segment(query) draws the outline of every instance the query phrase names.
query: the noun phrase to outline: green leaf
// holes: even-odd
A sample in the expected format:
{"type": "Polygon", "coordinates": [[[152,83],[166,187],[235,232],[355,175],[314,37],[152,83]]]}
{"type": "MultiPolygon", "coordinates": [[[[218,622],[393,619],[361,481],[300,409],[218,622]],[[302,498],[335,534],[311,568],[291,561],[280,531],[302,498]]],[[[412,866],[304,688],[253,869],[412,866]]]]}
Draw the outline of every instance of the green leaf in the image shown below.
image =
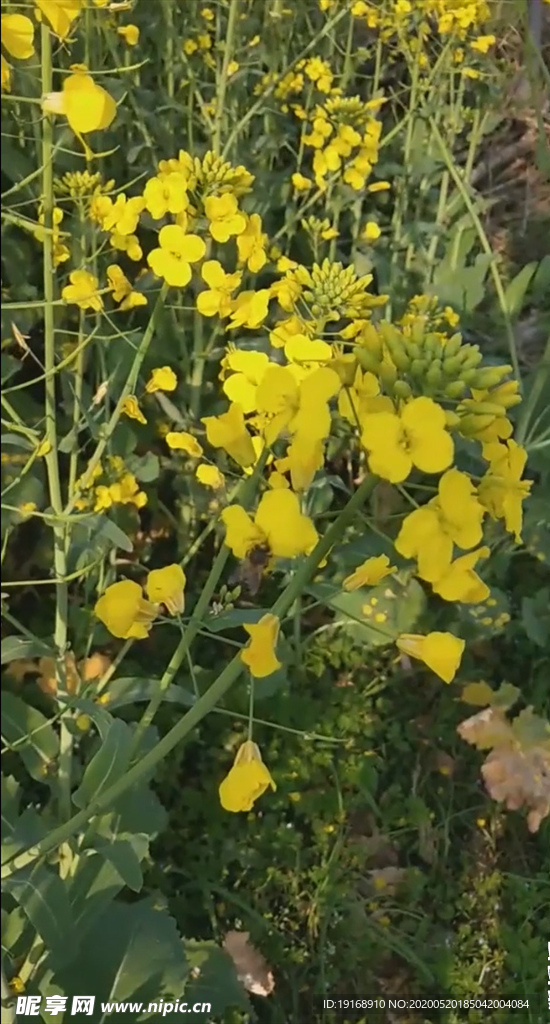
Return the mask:
{"type": "Polygon", "coordinates": [[[3,694],[1,711],[2,725],[2,735],[6,743],[17,751],[31,776],[42,783],[46,782],[49,769],[57,757],[59,750],[59,740],[47,718],[39,711],[27,704],[17,696],[8,692],[3,694]]]}
{"type": "MultiPolygon", "coordinates": [[[[205,621],[205,626],[210,632],[215,633],[240,627],[244,624],[255,624],[259,622],[261,618],[269,612],[269,609],[235,609],[216,615],[210,615],[205,621]]],[[[243,642],[247,639],[243,636],[243,642]]]]}
{"type": "Polygon", "coordinates": [[[535,261],[525,265],[507,286],[504,297],[505,301],[505,307],[510,318],[513,319],[520,315],[523,308],[526,294],[530,284],[539,266],[538,262],[535,261]]]}
{"type": "Polygon", "coordinates": [[[550,754],[550,723],[545,719],[537,715],[533,712],[533,708],[530,706],[521,711],[513,721],[512,726],[515,737],[524,751],[534,747],[542,747],[550,754]]]}
{"type": "MultiPolygon", "coordinates": [[[[68,997],[71,1005],[73,996],[92,992],[96,997],[93,1013],[85,1019],[92,1024],[97,1024],[106,1017],[100,1003],[114,1001],[159,1002],[162,997],[167,1002],[181,997],[183,980],[186,974],[186,963],[184,949],[174,921],[165,911],[155,909],[151,899],[131,904],[113,901],[87,931],[82,940],[78,955],[71,964],[55,971],[54,980],[68,997]]],[[[116,1013],[117,1024],[136,1024],[136,1011],[127,1009],[116,1013]]]]}
{"type": "Polygon", "coordinates": [[[550,645],[550,590],[546,588],[541,588],[534,597],[523,597],[521,606],[522,622],[527,636],[537,645],[547,650],[550,645]]]}
{"type": "Polygon", "coordinates": [[[103,517],[99,527],[98,536],[107,539],[116,547],[129,553],[133,552],[133,544],[129,537],[124,532],[115,522],[107,517],[103,517]]]}
{"type": "Polygon", "coordinates": [[[77,939],[66,887],[57,872],[40,864],[20,871],[5,881],[3,889],[15,899],[45,944],[54,963],[60,965],[72,956],[77,939]]]}
{"type": "Polygon", "coordinates": [[[211,1003],[210,1013],[187,1013],[185,1019],[193,1024],[206,1023],[215,1017],[221,1019],[229,1007],[242,1010],[247,1013],[252,1013],[251,1004],[246,992],[237,977],[233,963],[225,952],[212,941],[200,941],[185,939],[185,950],[189,968],[197,975],[186,982],[184,989],[184,998],[192,1006],[197,1003],[211,1003]]]}
{"type": "Polygon", "coordinates": [[[129,764],[133,732],[129,726],[120,719],[114,719],[99,749],[87,766],[80,787],[73,793],[72,800],[77,807],[84,808],[88,803],[121,777],[127,769],[129,764]]]}
{"type": "MultiPolygon", "coordinates": [[[[157,693],[160,683],[159,679],[149,679],[137,677],[123,677],[113,680],[109,685],[109,708],[115,709],[142,701],[148,701],[157,693]]],[[[196,701],[195,695],[190,691],[175,685],[170,685],[162,696],[164,702],[180,704],[186,707],[192,707],[196,701]]]]}
{"type": "Polygon", "coordinates": [[[96,849],[112,866],[126,886],[135,892],[140,892],[143,886],[143,875],[140,862],[147,856],[149,849],[149,842],[147,836],[140,834],[119,834],[112,843],[105,840],[105,842],[96,843],[96,849]]]}
{"type": "Polygon", "coordinates": [[[386,579],[377,587],[363,588],[350,592],[336,590],[329,584],[319,583],[308,586],[308,592],[336,612],[335,622],[352,635],[358,643],[365,643],[373,646],[388,645],[401,633],[411,632],[425,608],[426,598],[421,585],[413,577],[403,583],[396,577],[386,579]]]}
{"type": "Polygon", "coordinates": [[[127,461],[128,470],[134,474],[139,482],[150,483],[158,479],[160,472],[160,462],[157,455],[150,451],[141,456],[133,454],[127,461]]]}
{"type": "Polygon", "coordinates": [[[23,636],[12,635],[4,638],[1,642],[1,663],[6,664],[15,660],[22,659],[30,659],[44,657],[53,657],[53,650],[43,641],[37,638],[28,639],[23,636]]]}
{"type": "Polygon", "coordinates": [[[510,607],[509,600],[506,594],[497,588],[491,588],[490,596],[485,602],[478,605],[459,605],[461,628],[463,623],[466,628],[465,639],[477,640],[490,637],[503,632],[510,620],[510,607]]]}

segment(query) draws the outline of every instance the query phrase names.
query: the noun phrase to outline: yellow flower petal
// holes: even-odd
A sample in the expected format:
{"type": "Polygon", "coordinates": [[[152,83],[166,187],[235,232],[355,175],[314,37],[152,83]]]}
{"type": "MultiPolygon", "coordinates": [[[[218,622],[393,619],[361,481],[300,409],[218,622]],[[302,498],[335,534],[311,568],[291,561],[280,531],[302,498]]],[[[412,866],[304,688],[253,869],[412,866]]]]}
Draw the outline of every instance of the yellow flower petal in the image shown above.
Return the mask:
{"type": "Polygon", "coordinates": [[[186,583],[186,576],[179,564],[171,564],[160,569],[150,571],[147,578],[146,591],[149,599],[158,604],[164,604],[171,615],[178,613],[182,614],[184,610],[184,590],[186,583]]]}
{"type": "Polygon", "coordinates": [[[226,810],[234,813],[250,811],[255,801],[270,787],[276,791],[276,786],[267,768],[263,762],[259,749],[256,744],[249,740],[242,744],[238,751],[232,768],[219,787],[219,794],[222,807],[226,810]]]}
{"type": "Polygon", "coordinates": [[[459,668],[465,645],[464,641],[447,632],[432,632],[427,635],[403,634],[397,639],[396,644],[401,651],[409,656],[422,661],[447,683],[451,682],[459,668]]]}
{"type": "Polygon", "coordinates": [[[390,565],[389,558],[385,555],[378,556],[369,558],[356,568],[353,573],[344,580],[343,586],[346,591],[353,591],[366,586],[375,586],[386,577],[396,571],[397,567],[390,565]]]}
{"type": "Polygon", "coordinates": [[[29,18],[21,14],[7,14],[1,16],[1,39],[2,45],[7,51],[11,57],[22,60],[30,58],[34,53],[34,25],[29,18]]]}
{"type": "Polygon", "coordinates": [[[255,678],[263,678],[272,674],[281,667],[281,663],[277,658],[275,652],[280,623],[278,617],[272,614],[267,614],[256,624],[244,624],[244,628],[251,638],[250,642],[245,649],[241,651],[241,659],[255,678]]]}
{"type": "Polygon", "coordinates": [[[166,441],[169,447],[173,450],[181,450],[193,457],[197,458],[202,456],[203,450],[200,444],[192,434],[185,432],[168,432],[166,436],[166,441]]]}
{"type": "Polygon", "coordinates": [[[158,610],[157,606],[144,599],[142,588],[132,580],[123,580],[109,586],[97,602],[94,610],[96,615],[104,624],[113,636],[123,639],[135,638],[140,639],[146,638],[158,610]]]}

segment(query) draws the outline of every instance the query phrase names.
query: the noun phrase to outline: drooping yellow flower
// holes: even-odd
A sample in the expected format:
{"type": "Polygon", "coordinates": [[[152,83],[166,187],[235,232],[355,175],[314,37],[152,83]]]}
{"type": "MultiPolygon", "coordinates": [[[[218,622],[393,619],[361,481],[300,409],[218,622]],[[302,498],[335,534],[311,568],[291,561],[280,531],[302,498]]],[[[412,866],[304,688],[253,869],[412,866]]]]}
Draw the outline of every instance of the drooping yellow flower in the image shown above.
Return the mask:
{"type": "Polygon", "coordinates": [[[168,366],[154,368],[150,377],[145,386],[145,391],[150,394],[158,391],[169,392],[173,392],[177,386],[177,377],[174,371],[168,366]]]}
{"type": "Polygon", "coordinates": [[[166,442],[170,449],[183,451],[193,457],[198,458],[202,456],[203,450],[200,444],[193,435],[187,432],[175,432],[171,431],[166,434],[166,442]]]}
{"type": "Polygon", "coordinates": [[[267,546],[274,557],[290,559],[310,552],[315,546],[318,540],[318,535],[312,520],[301,512],[298,496],[288,489],[277,489],[264,492],[253,519],[240,505],[232,505],[223,510],[221,517],[226,527],[226,544],[237,558],[244,559],[255,546],[267,546]]]}
{"type": "Polygon", "coordinates": [[[71,30],[73,23],[78,17],[82,10],[84,5],[84,0],[34,0],[36,6],[40,15],[44,17],[48,21],[53,32],[61,40],[65,40],[68,36],[71,30]]]}
{"type": "Polygon", "coordinates": [[[100,619],[113,636],[123,639],[135,638],[142,639],[147,637],[153,621],[158,611],[158,606],[144,599],[142,587],[132,580],[123,580],[109,586],[96,603],[94,611],[96,616],[100,619]]]}
{"type": "Polygon", "coordinates": [[[225,193],[220,196],[214,196],[206,198],[204,204],[206,217],[210,222],[209,228],[211,236],[216,242],[226,243],[230,237],[239,235],[246,230],[247,223],[245,215],[239,211],[237,198],[232,193],[225,193]]]}
{"type": "Polygon", "coordinates": [[[388,576],[396,571],[396,567],[391,565],[389,559],[386,555],[375,556],[367,559],[359,566],[344,580],[343,585],[344,590],[349,591],[353,591],[366,586],[375,586],[388,576]]]}
{"type": "Polygon", "coordinates": [[[447,632],[432,632],[426,635],[404,634],[398,637],[396,644],[400,651],[408,656],[422,661],[436,674],[447,683],[451,682],[458,671],[465,646],[464,641],[447,632]]]}
{"type": "Polygon", "coordinates": [[[101,297],[98,292],[98,281],[96,277],[87,271],[83,270],[75,270],[70,273],[69,278],[70,284],[66,285],[62,290],[62,297],[65,302],[69,304],[77,304],[82,310],[91,309],[99,313],[103,308],[103,302],[101,297]]]}
{"type": "Polygon", "coordinates": [[[121,412],[129,418],[137,421],[143,424],[146,424],[147,420],[140,408],[138,400],[135,395],[127,395],[122,405],[121,412]]]}
{"type": "Polygon", "coordinates": [[[182,614],[184,610],[184,591],[186,583],[186,577],[180,565],[174,563],[160,569],[149,571],[146,583],[146,590],[149,600],[157,604],[163,604],[171,615],[182,614]]]}
{"type": "Polygon", "coordinates": [[[118,35],[124,40],[129,47],[132,47],[138,44],[140,33],[139,27],[133,24],[130,24],[125,26],[118,26],[117,31],[118,35]]]}
{"type": "Polygon", "coordinates": [[[203,463],[198,465],[195,471],[195,475],[198,481],[204,486],[212,488],[214,490],[222,490],[225,486],[225,477],[216,466],[203,463]]]}
{"type": "Polygon", "coordinates": [[[91,76],[82,72],[77,72],[64,78],[61,92],[54,92],[45,95],[42,100],[42,108],[45,113],[64,115],[75,134],[82,135],[93,131],[107,129],[114,120],[116,113],[116,102],[105,89],[97,84],[91,76]]]}
{"type": "Polygon", "coordinates": [[[157,277],[162,277],[169,286],[182,288],[188,284],[192,277],[191,265],[203,258],[206,252],[205,241],[195,234],[188,234],[177,224],[163,226],[158,235],[159,246],[150,252],[147,259],[149,265],[157,277]]]}
{"type": "Polygon", "coordinates": [[[490,589],[480,578],[474,570],[477,563],[480,559],[488,557],[490,549],[485,546],[456,559],[447,566],[436,581],[432,582],[433,591],[446,601],[478,604],[486,600],[490,595],[490,589]]]}
{"type": "Polygon", "coordinates": [[[242,408],[237,403],[232,403],[227,412],[217,416],[205,417],[200,421],[205,425],[207,440],[213,447],[222,448],[243,468],[251,466],[256,462],[256,454],[251,436],[246,427],[242,408]]]}
{"type": "Polygon", "coordinates": [[[399,483],[406,480],[414,466],[426,473],[437,473],[446,470],[452,463],[454,452],[453,440],[447,432],[445,411],[429,397],[418,397],[406,404],[399,415],[384,412],[365,415],[363,420],[361,442],[368,452],[371,472],[393,483],[399,483]]]}
{"type": "Polygon", "coordinates": [[[281,667],[281,662],[277,659],[275,651],[279,632],[280,622],[277,616],[270,614],[265,614],[257,624],[243,624],[243,627],[250,637],[250,641],[246,648],[241,651],[241,659],[255,678],[263,678],[272,674],[281,667]]]}
{"type": "Polygon", "coordinates": [[[34,53],[34,25],[29,18],[21,14],[2,14],[1,19],[1,43],[10,56],[16,59],[24,60],[30,58],[34,53]]]}
{"type": "Polygon", "coordinates": [[[270,787],[275,791],[276,786],[268,770],[263,761],[258,747],[252,740],[248,740],[240,746],[236,755],[233,766],[219,788],[220,805],[226,810],[234,813],[250,811],[258,798],[270,787]]]}
{"type": "Polygon", "coordinates": [[[410,514],[404,520],[395,543],[396,550],[406,558],[416,558],[418,562],[418,575],[429,583],[439,579],[444,568],[451,563],[454,543],[463,550],[475,547],[482,540],[482,521],[486,510],[476,496],[475,487],[467,475],[454,468],[449,470],[440,478],[438,496],[410,514]]]}
{"type": "Polygon", "coordinates": [[[216,315],[225,318],[232,312],[233,304],[232,293],[240,286],[242,275],[238,272],[228,275],[217,260],[208,260],[202,265],[201,276],[210,289],[200,293],[197,297],[197,309],[204,316],[210,317],[216,315]]]}
{"type": "Polygon", "coordinates": [[[522,503],[529,495],[533,481],[521,480],[527,459],[527,451],[510,438],[505,445],[497,444],[487,444],[484,448],[484,456],[490,463],[489,468],[478,486],[479,499],[493,519],[503,519],[507,531],[514,534],[516,542],[521,543],[522,514],[522,503]]]}
{"type": "Polygon", "coordinates": [[[107,267],[107,279],[115,302],[119,303],[119,311],[127,311],[147,304],[147,299],[144,294],[133,290],[132,285],[122,270],[116,263],[107,267]]]}

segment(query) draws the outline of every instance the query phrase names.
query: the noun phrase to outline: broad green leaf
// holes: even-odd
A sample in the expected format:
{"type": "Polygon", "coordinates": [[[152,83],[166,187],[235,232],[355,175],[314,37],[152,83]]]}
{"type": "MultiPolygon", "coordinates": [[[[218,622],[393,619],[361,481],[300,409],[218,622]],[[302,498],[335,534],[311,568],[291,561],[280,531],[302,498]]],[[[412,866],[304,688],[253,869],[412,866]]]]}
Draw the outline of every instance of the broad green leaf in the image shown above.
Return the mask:
{"type": "Polygon", "coordinates": [[[416,579],[411,578],[405,583],[401,583],[396,577],[389,577],[376,587],[363,588],[349,593],[341,590],[336,590],[329,584],[319,583],[308,586],[308,592],[336,612],[335,622],[348,632],[359,643],[364,643],[372,646],[389,645],[401,633],[411,632],[423,612],[426,602],[424,591],[416,579]]]}
{"type": "Polygon", "coordinates": [[[124,532],[115,522],[107,517],[103,517],[101,521],[100,528],[97,536],[106,538],[116,547],[129,553],[133,552],[133,544],[129,537],[124,532]]]}
{"type": "Polygon", "coordinates": [[[157,455],[150,451],[141,456],[134,454],[127,461],[128,470],[134,474],[139,482],[150,483],[158,479],[160,471],[160,463],[157,455]]]}
{"type": "MultiPolygon", "coordinates": [[[[150,1003],[161,998],[166,1002],[181,997],[184,978],[187,972],[184,949],[174,921],[165,911],[155,909],[151,899],[131,904],[113,901],[87,931],[82,940],[78,955],[71,963],[54,972],[54,981],[59,984],[71,1003],[74,995],[92,993],[96,996],[93,1014],[85,1018],[91,1024],[97,1024],[105,1018],[100,1003],[114,1001],[130,1001],[150,1003]]],[[[117,1023],[135,1024],[136,1018],[135,1010],[116,1013],[117,1023]]]]}
{"type": "Polygon", "coordinates": [[[48,773],[58,755],[59,747],[58,737],[52,726],[43,714],[10,692],[3,694],[1,711],[2,731],[4,742],[18,753],[31,776],[42,783],[48,781],[48,773]]]}
{"type": "Polygon", "coordinates": [[[503,682],[497,690],[493,694],[490,702],[491,706],[503,711],[509,710],[517,701],[521,694],[521,690],[509,683],[503,682]]]}
{"type": "Polygon", "coordinates": [[[99,749],[87,766],[80,786],[73,794],[72,798],[75,805],[82,808],[120,778],[128,768],[133,733],[130,727],[120,719],[114,719],[99,749]]]}
{"type": "Polygon", "coordinates": [[[466,628],[465,638],[477,640],[501,633],[510,621],[510,609],[509,600],[506,594],[498,588],[491,588],[490,596],[484,603],[477,605],[468,604],[456,606],[460,614],[460,630],[463,624],[466,628]]]}
{"type": "Polygon", "coordinates": [[[101,856],[111,864],[125,885],[135,892],[140,892],[143,886],[143,875],[141,867],[141,862],[147,855],[149,848],[149,842],[147,836],[140,834],[123,834],[117,836],[112,843],[107,841],[96,843],[96,848],[101,856]]]}
{"type": "Polygon", "coordinates": [[[5,881],[4,890],[14,898],[46,945],[53,962],[60,965],[72,957],[76,941],[76,937],[72,915],[66,887],[56,871],[41,864],[20,871],[5,881]]]}
{"type": "Polygon", "coordinates": [[[504,302],[508,314],[511,319],[516,318],[522,311],[527,291],[532,280],[539,266],[538,262],[535,261],[523,266],[519,272],[508,285],[505,291],[504,302]]]}
{"type": "Polygon", "coordinates": [[[523,597],[521,607],[522,622],[526,633],[530,640],[546,651],[550,646],[550,592],[549,588],[543,588],[533,597],[523,597]]]}
{"type": "Polygon", "coordinates": [[[1,642],[1,663],[6,664],[18,659],[30,659],[44,657],[53,657],[53,650],[43,641],[37,638],[30,639],[20,636],[12,635],[4,638],[1,642]]]}
{"type": "MultiPolygon", "coordinates": [[[[157,693],[160,683],[159,679],[150,679],[138,677],[123,677],[114,680],[109,684],[108,693],[109,697],[108,708],[114,709],[142,701],[147,701],[157,693]]],[[[179,704],[190,708],[196,701],[195,694],[179,686],[170,685],[163,695],[163,701],[179,704]]]]}
{"type": "Polygon", "coordinates": [[[206,1024],[215,1017],[221,1019],[229,1007],[242,1010],[247,1013],[252,1013],[250,1001],[244,988],[237,977],[233,963],[227,954],[214,942],[185,939],[185,951],[189,968],[198,976],[189,978],[184,987],[183,998],[192,1006],[198,1002],[212,1004],[210,1013],[197,1013],[187,1012],[185,1019],[193,1024],[206,1024]]]}
{"type": "Polygon", "coordinates": [[[535,714],[532,707],[527,707],[520,712],[513,721],[512,728],[516,739],[524,750],[534,747],[540,746],[550,754],[550,723],[545,719],[535,714]]]}
{"type": "Polygon", "coordinates": [[[44,822],[32,807],[26,808],[20,816],[14,820],[13,816],[8,818],[8,814],[13,812],[13,803],[11,809],[2,809],[2,837],[1,856],[2,864],[12,860],[18,853],[35,845],[43,839],[46,833],[44,822]]]}

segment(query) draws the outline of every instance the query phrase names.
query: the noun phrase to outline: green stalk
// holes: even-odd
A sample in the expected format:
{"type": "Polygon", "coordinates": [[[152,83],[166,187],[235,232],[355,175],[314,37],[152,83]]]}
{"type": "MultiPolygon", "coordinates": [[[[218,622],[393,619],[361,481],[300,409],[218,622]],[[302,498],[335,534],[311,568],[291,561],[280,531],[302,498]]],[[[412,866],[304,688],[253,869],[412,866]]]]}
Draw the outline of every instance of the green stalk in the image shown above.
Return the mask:
{"type": "MultiPolygon", "coordinates": [[[[50,502],[54,515],[52,519],[56,602],[54,632],[54,642],[56,653],[56,676],[57,692],[60,698],[67,700],[65,656],[68,642],[68,595],[66,549],[66,524],[55,518],[63,513],[63,507],[57,445],[55,363],[55,350],[53,225],[54,192],[53,181],[53,127],[51,117],[45,114],[42,126],[42,198],[45,229],[43,239],[44,327],[45,349],[44,363],[45,373],[45,438],[49,445],[45,460],[50,502]]],[[[63,717],[60,726],[60,750],[58,762],[58,799],[60,818],[69,819],[71,814],[72,736],[63,717]]],[[[50,28],[43,22],[41,26],[41,42],[42,94],[52,92],[52,57],[50,28]]]]}
{"type": "MultiPolygon", "coordinates": [[[[238,679],[244,667],[239,653],[230,662],[207,691],[161,740],[120,778],[91,801],[89,805],[63,824],[52,831],[37,844],[9,857],[2,866],[1,878],[6,878],[54,850],[87,824],[92,817],[104,812],[127,791],[149,775],[156,767],[198,724],[218,703],[238,679]]],[[[376,484],[376,477],[368,476],[363,481],[346,506],[300,567],[272,607],[271,612],[281,619],[291,607],[315,572],[319,564],[337,542],[358,511],[369,499],[376,484]]]]}
{"type": "Polygon", "coordinates": [[[140,345],[137,350],[130,370],[116,405],[93,454],[82,477],[78,491],[70,496],[64,514],[69,514],[74,508],[79,495],[91,484],[95,468],[99,464],[121,415],[123,405],[126,397],[134,391],[142,364],[145,358],[152,340],[163,308],[168,286],[164,283],[158,296],[140,345]]]}
{"type": "MultiPolygon", "coordinates": [[[[219,550],[184,633],[161,678],[156,692],[150,700],[140,720],[134,735],[131,750],[133,756],[138,749],[145,730],[150,726],[167,690],[190,650],[192,644],[198,633],[228,559],[230,550],[224,543],[219,550]]],[[[250,504],[267,459],[268,450],[267,447],[257,463],[252,474],[244,483],[239,504],[245,508],[250,504]]]]}
{"type": "Polygon", "coordinates": [[[214,130],[212,142],[212,148],[216,156],[220,156],[222,129],[225,116],[225,101],[228,78],[228,68],[232,58],[235,30],[239,12],[239,0],[230,0],[228,18],[224,46],[222,67],[220,78],[216,85],[216,106],[214,122],[214,130]]]}
{"type": "Polygon", "coordinates": [[[507,336],[510,359],[516,379],[521,383],[521,377],[517,349],[513,327],[508,311],[502,279],[496,261],[495,254],[491,247],[477,211],[465,183],[456,167],[446,142],[434,120],[430,115],[429,120],[449,172],[457,188],[461,195],[465,206],[475,227],[481,247],[490,258],[490,269],[504,322],[507,336]]]}

